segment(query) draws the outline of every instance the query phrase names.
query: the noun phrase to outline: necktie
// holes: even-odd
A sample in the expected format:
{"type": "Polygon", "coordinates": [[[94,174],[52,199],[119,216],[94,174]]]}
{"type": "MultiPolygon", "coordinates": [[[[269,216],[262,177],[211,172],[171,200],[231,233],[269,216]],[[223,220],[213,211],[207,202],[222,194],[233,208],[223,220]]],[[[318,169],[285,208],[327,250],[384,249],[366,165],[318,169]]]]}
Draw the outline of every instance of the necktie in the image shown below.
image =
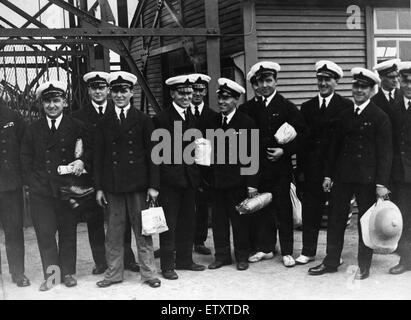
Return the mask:
{"type": "Polygon", "coordinates": [[[411,111],[411,100],[408,101],[408,106],[407,111],[411,111]]]}
{"type": "Polygon", "coordinates": [[[103,107],[101,106],[98,107],[99,111],[99,116],[103,116],[103,107]]]}
{"type": "Polygon", "coordinates": [[[358,107],[356,107],[354,112],[355,116],[359,116],[360,108],[358,107]]]}
{"type": "Polygon", "coordinates": [[[223,116],[222,127],[224,129],[226,129],[228,126],[227,117],[225,116],[223,116]]]}
{"type": "Polygon", "coordinates": [[[324,113],[326,110],[326,100],[324,97],[323,100],[322,104],[320,108],[321,113],[324,113]]]}
{"type": "Polygon", "coordinates": [[[123,124],[125,121],[125,117],[124,110],[122,107],[120,114],[120,124],[123,124]]]}
{"type": "Polygon", "coordinates": [[[263,101],[265,106],[267,106],[268,99],[265,97],[264,96],[263,101]]]}
{"type": "Polygon", "coordinates": [[[51,129],[50,127],[51,133],[55,133],[57,129],[56,128],[55,124],[56,120],[54,119],[52,119],[51,122],[51,129]]]}
{"type": "Polygon", "coordinates": [[[187,121],[188,119],[188,112],[186,108],[183,113],[184,115],[184,121],[187,121]]]}
{"type": "Polygon", "coordinates": [[[200,115],[199,111],[198,106],[193,107],[195,108],[195,114],[194,112],[195,117],[199,118],[200,116],[200,115]]]}
{"type": "Polygon", "coordinates": [[[389,103],[392,104],[394,100],[392,94],[392,92],[389,92],[389,103]]]}

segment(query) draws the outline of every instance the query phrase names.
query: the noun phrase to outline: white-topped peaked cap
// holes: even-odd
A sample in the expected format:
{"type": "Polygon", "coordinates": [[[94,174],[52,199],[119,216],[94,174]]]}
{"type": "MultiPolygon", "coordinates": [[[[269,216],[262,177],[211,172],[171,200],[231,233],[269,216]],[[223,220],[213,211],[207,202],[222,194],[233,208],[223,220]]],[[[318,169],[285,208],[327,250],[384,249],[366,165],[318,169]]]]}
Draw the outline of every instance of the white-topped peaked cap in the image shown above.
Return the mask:
{"type": "Polygon", "coordinates": [[[231,80],[226,78],[219,78],[218,80],[218,84],[219,86],[217,91],[215,92],[220,93],[226,93],[236,98],[238,98],[242,93],[243,95],[246,91],[242,86],[231,80]]]}
{"type": "Polygon", "coordinates": [[[370,70],[360,67],[355,67],[353,68],[352,68],[351,72],[353,76],[353,81],[351,82],[357,82],[368,85],[373,86],[376,84],[380,85],[381,81],[378,75],[378,74],[370,70]]]}
{"type": "Polygon", "coordinates": [[[401,61],[400,59],[390,59],[377,64],[377,65],[374,66],[373,70],[377,71],[380,76],[383,76],[388,74],[394,71],[398,71],[398,67],[401,61]]]}
{"type": "Polygon", "coordinates": [[[192,87],[193,83],[193,78],[189,75],[179,75],[181,76],[176,76],[169,78],[165,81],[165,84],[170,87],[171,90],[176,90],[182,92],[191,92],[193,91],[192,87]]]}
{"type": "Polygon", "coordinates": [[[207,75],[199,73],[195,73],[189,75],[193,84],[193,88],[203,89],[206,88],[207,85],[211,79],[212,78],[207,75]]]}
{"type": "Polygon", "coordinates": [[[67,89],[67,85],[64,83],[60,81],[49,81],[42,84],[37,88],[36,93],[36,98],[46,98],[60,96],[64,96],[67,89]]]}
{"type": "Polygon", "coordinates": [[[411,74],[411,61],[402,61],[404,62],[400,62],[398,68],[400,73],[403,74],[411,74]]]}
{"type": "Polygon", "coordinates": [[[131,87],[137,83],[137,77],[133,74],[128,72],[122,71],[115,71],[117,72],[110,73],[109,82],[109,83],[111,87],[116,86],[126,86],[131,87]]]}
{"type": "Polygon", "coordinates": [[[93,71],[87,73],[83,76],[83,80],[89,85],[93,83],[103,83],[107,84],[109,83],[110,75],[109,73],[100,71],[93,71]]]}
{"type": "Polygon", "coordinates": [[[247,74],[246,80],[250,82],[251,83],[252,83],[256,82],[256,78],[254,70],[251,68],[249,72],[247,74]]]}
{"type": "Polygon", "coordinates": [[[317,62],[316,61],[315,67],[316,73],[317,71],[317,76],[323,76],[340,79],[344,76],[344,72],[343,72],[342,68],[335,63],[331,61],[327,60],[321,60],[317,62]]]}
{"type": "Polygon", "coordinates": [[[275,76],[275,78],[277,74],[281,69],[281,67],[278,63],[270,61],[260,61],[252,66],[251,70],[255,75],[258,78],[262,76],[263,75],[267,75],[271,74],[275,76]]]}

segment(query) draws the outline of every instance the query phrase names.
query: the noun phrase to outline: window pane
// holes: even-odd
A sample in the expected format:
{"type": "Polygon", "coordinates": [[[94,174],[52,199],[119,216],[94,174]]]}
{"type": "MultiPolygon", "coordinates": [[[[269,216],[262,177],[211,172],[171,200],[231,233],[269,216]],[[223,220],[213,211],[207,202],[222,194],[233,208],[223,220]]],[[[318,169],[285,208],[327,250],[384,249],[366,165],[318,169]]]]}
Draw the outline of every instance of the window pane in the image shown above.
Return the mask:
{"type": "Polygon", "coordinates": [[[411,10],[406,9],[398,12],[399,16],[399,29],[402,29],[411,30],[411,10]]]}
{"type": "Polygon", "coordinates": [[[397,50],[396,41],[394,40],[381,40],[377,41],[377,48],[376,52],[377,58],[377,63],[390,59],[398,57],[397,56],[397,50]]]}
{"type": "Polygon", "coordinates": [[[411,60],[411,41],[400,41],[399,44],[399,58],[404,61],[408,61],[411,60]]]}
{"type": "Polygon", "coordinates": [[[397,14],[396,10],[376,10],[376,21],[377,29],[397,29],[397,14]]]}

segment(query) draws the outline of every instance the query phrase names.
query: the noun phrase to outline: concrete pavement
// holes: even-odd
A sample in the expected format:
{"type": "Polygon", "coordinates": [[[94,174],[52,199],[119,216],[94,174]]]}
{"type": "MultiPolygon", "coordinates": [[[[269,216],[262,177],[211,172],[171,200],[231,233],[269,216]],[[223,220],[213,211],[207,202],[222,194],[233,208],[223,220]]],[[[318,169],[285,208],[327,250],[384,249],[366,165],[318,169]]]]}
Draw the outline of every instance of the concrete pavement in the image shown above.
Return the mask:
{"type": "MultiPolygon", "coordinates": [[[[346,241],[343,253],[344,264],[339,268],[339,272],[320,276],[309,276],[307,272],[308,268],[320,263],[325,254],[326,233],[323,229],[320,234],[319,247],[316,261],[307,265],[285,268],[281,262],[281,256],[277,255],[274,259],[251,264],[248,271],[237,271],[234,264],[217,270],[207,270],[202,272],[178,271],[179,279],[174,281],[164,279],[159,275],[163,285],[159,288],[154,289],[142,284],[138,274],[126,271],[124,283],[105,288],[98,288],[95,283],[103,277],[90,275],[93,265],[90,248],[88,242],[86,225],[82,222],[78,227],[77,286],[71,289],[59,284],[46,293],[38,291],[42,279],[41,264],[36,239],[33,228],[25,228],[26,250],[26,274],[32,282],[31,287],[19,288],[11,283],[4,246],[4,233],[0,231],[0,247],[2,259],[2,277],[0,277],[0,299],[13,300],[18,299],[71,300],[75,299],[86,300],[112,299],[117,300],[175,300],[179,299],[196,300],[208,300],[231,299],[235,300],[292,299],[411,299],[411,272],[396,276],[389,275],[387,270],[398,262],[398,255],[374,255],[370,278],[362,281],[354,280],[356,268],[357,232],[355,215],[351,224],[346,233],[346,241]]],[[[212,262],[213,257],[194,254],[194,261],[207,265],[212,262]]],[[[301,249],[301,232],[296,230],[294,257],[297,257],[301,249]]],[[[212,247],[211,228],[206,245],[212,247]]],[[[154,246],[158,246],[158,237],[156,237],[154,246]]],[[[156,264],[159,270],[159,258],[156,264]]]]}

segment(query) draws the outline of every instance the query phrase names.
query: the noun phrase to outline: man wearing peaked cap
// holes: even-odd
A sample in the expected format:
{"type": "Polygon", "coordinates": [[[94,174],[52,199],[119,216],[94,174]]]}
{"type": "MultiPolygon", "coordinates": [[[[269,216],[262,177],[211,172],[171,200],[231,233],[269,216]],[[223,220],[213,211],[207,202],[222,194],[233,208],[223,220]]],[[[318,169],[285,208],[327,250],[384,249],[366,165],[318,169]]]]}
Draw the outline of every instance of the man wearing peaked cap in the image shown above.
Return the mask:
{"type": "Polygon", "coordinates": [[[390,118],[392,121],[392,107],[394,103],[400,96],[400,92],[398,88],[399,84],[399,76],[398,67],[401,59],[391,59],[380,63],[374,66],[373,70],[377,71],[381,79],[381,86],[380,86],[377,94],[372,97],[371,101],[381,108],[390,118]]]}
{"type": "Polygon", "coordinates": [[[373,251],[365,245],[362,239],[360,219],[365,212],[375,203],[376,199],[386,197],[389,192],[387,188],[389,182],[392,159],[392,138],[390,121],[387,115],[370,100],[372,90],[375,85],[381,83],[377,74],[367,69],[356,67],[351,70],[353,77],[353,84],[352,91],[354,99],[354,106],[342,111],[335,125],[335,129],[326,158],[325,175],[323,186],[324,190],[331,190],[333,205],[328,218],[327,239],[327,254],[322,264],[309,269],[309,275],[320,275],[331,272],[336,272],[340,264],[340,259],[344,241],[344,235],[349,212],[350,199],[355,195],[358,205],[359,212],[358,227],[359,242],[358,251],[358,260],[359,270],[354,278],[361,280],[368,278],[372,259],[373,251]]]}
{"type": "Polygon", "coordinates": [[[109,114],[98,123],[94,139],[94,179],[96,187],[96,199],[98,204],[106,209],[109,217],[106,235],[106,254],[107,270],[102,281],[97,282],[97,286],[103,288],[122,282],[124,277],[124,238],[126,217],[129,217],[134,233],[139,256],[141,281],[153,288],[160,287],[161,282],[156,276],[156,270],[152,237],[142,235],[141,212],[148,207],[148,201],[156,202],[159,192],[159,169],[151,159],[151,152],[154,146],[151,136],[154,128],[151,118],[132,106],[130,101],[133,96],[133,87],[138,79],[133,74],[126,72],[119,71],[110,74],[109,82],[115,111],[109,114]]]}
{"type": "MultiPolygon", "coordinates": [[[[156,128],[168,130],[172,138],[171,147],[171,163],[160,163],[160,180],[161,194],[159,200],[164,210],[169,230],[160,234],[160,261],[163,277],[170,280],[179,279],[174,269],[180,270],[203,271],[206,267],[193,262],[192,255],[195,230],[195,193],[201,182],[200,171],[196,164],[188,164],[183,161],[178,161],[179,155],[174,156],[176,135],[184,134],[188,129],[196,128],[197,121],[189,110],[191,104],[193,92],[191,75],[183,75],[167,79],[165,83],[169,87],[172,100],[171,106],[154,116],[153,120],[156,128]],[[175,132],[175,127],[182,126],[182,133],[175,132]]],[[[181,141],[183,151],[192,141],[181,141]]]]}
{"type": "MultiPolygon", "coordinates": [[[[215,250],[215,261],[207,267],[210,269],[216,269],[231,264],[230,227],[230,222],[233,230],[234,250],[238,270],[244,270],[248,269],[248,259],[250,252],[250,240],[249,235],[250,231],[249,219],[249,215],[241,215],[234,209],[238,204],[246,198],[254,196],[257,192],[257,175],[241,175],[242,164],[238,162],[234,164],[230,163],[229,159],[233,150],[237,150],[236,159],[239,159],[239,152],[244,151],[232,144],[231,139],[225,139],[224,154],[224,163],[220,164],[219,158],[221,154],[221,150],[215,150],[214,155],[215,159],[214,163],[211,167],[212,171],[213,191],[213,212],[212,219],[213,235],[215,250]]],[[[218,107],[221,113],[214,116],[211,127],[215,130],[219,129],[224,131],[224,137],[234,133],[238,134],[242,130],[246,130],[247,138],[247,152],[250,152],[251,146],[251,131],[255,126],[254,121],[245,114],[237,110],[237,106],[240,95],[245,93],[244,88],[233,81],[225,78],[220,78],[218,81],[218,107]]],[[[237,138],[234,143],[238,144],[237,138]]]]}
{"type": "Polygon", "coordinates": [[[400,82],[400,88],[403,96],[396,101],[393,106],[393,132],[394,154],[391,174],[392,178],[392,199],[399,206],[403,220],[403,231],[398,246],[398,252],[400,256],[400,262],[388,271],[392,274],[400,274],[411,269],[411,175],[411,143],[409,139],[411,132],[410,124],[411,122],[411,61],[404,61],[399,64],[400,82]]]}
{"type": "MultiPolygon", "coordinates": [[[[200,254],[209,255],[211,254],[211,250],[204,245],[207,238],[208,230],[208,209],[211,203],[209,167],[204,166],[200,166],[201,174],[201,185],[196,191],[196,224],[194,240],[194,251],[200,254]]],[[[196,73],[190,75],[193,83],[193,95],[190,109],[192,114],[194,115],[198,122],[198,127],[202,132],[203,136],[205,137],[207,128],[210,128],[210,121],[216,113],[206,105],[205,100],[208,90],[208,84],[211,79],[208,75],[196,73]]]]}
{"type": "Polygon", "coordinates": [[[307,132],[307,128],[303,117],[295,105],[281,95],[277,90],[277,75],[281,68],[277,63],[269,61],[263,61],[254,65],[251,69],[255,74],[258,84],[258,89],[262,97],[262,101],[242,108],[242,110],[254,120],[260,132],[260,183],[258,189],[262,192],[270,192],[273,196],[273,202],[268,206],[252,217],[251,222],[254,228],[256,253],[249,258],[250,263],[272,258],[275,251],[277,232],[276,225],[279,229],[279,237],[283,262],[286,267],[294,266],[295,262],[292,256],[293,250],[293,223],[292,208],[290,196],[290,186],[292,175],[292,167],[291,156],[299,151],[304,142],[307,132]],[[274,136],[278,129],[285,123],[291,125],[297,133],[297,138],[285,144],[278,143],[274,136]]]}
{"type": "MultiPolygon", "coordinates": [[[[98,122],[108,115],[114,112],[113,100],[108,100],[110,74],[102,71],[93,71],[85,74],[83,79],[87,85],[90,102],[82,106],[82,108],[73,113],[73,117],[78,119],[84,123],[87,131],[88,141],[86,145],[92,150],[94,142],[94,136],[98,122]]],[[[105,255],[105,241],[104,218],[103,209],[95,203],[93,207],[87,209],[84,215],[87,225],[90,245],[95,266],[91,273],[96,275],[104,273],[107,267],[105,255]]],[[[124,264],[126,269],[133,271],[138,271],[139,267],[135,260],[134,254],[131,248],[131,228],[128,216],[126,222],[124,264]]]]}
{"type": "Polygon", "coordinates": [[[325,204],[329,194],[324,192],[322,185],[324,177],[324,172],[325,160],[324,155],[327,151],[334,126],[342,111],[352,108],[353,103],[349,100],[339,95],[335,90],[339,81],[343,75],[343,71],[336,63],[326,60],[320,60],[315,65],[317,84],[319,90],[318,95],[303,103],[301,107],[301,112],[310,130],[308,137],[306,142],[297,156],[297,176],[298,182],[302,184],[304,194],[302,210],[303,228],[303,248],[301,254],[295,261],[299,264],[305,264],[314,260],[316,254],[318,237],[322,217],[325,210],[325,204]]]}
{"type": "Polygon", "coordinates": [[[77,158],[75,152],[78,141],[86,142],[86,136],[84,127],[82,123],[68,115],[63,114],[63,110],[67,105],[65,94],[65,84],[57,81],[51,81],[40,85],[35,94],[40,98],[45,115],[40,119],[30,124],[26,131],[22,142],[20,155],[24,179],[30,190],[31,213],[40,251],[45,281],[39,286],[42,292],[50,289],[47,279],[50,275],[47,270],[51,266],[59,266],[61,275],[61,281],[68,287],[76,286],[77,282],[73,276],[76,272],[76,228],[77,222],[75,213],[69,205],[68,200],[60,200],[60,188],[72,182],[72,175],[59,175],[57,169],[61,165],[71,166],[75,175],[80,176],[85,168],[89,171],[90,152],[84,152],[77,158]],[[57,231],[59,235],[57,244],[56,237],[57,231]]]}
{"type": "Polygon", "coordinates": [[[1,139],[0,155],[0,218],[5,236],[5,244],[9,269],[12,280],[19,287],[30,286],[30,281],[24,274],[25,270],[24,261],[25,254],[23,224],[23,201],[20,156],[19,154],[21,143],[25,129],[25,123],[23,117],[18,113],[10,109],[0,101],[0,141],[1,139]]]}

